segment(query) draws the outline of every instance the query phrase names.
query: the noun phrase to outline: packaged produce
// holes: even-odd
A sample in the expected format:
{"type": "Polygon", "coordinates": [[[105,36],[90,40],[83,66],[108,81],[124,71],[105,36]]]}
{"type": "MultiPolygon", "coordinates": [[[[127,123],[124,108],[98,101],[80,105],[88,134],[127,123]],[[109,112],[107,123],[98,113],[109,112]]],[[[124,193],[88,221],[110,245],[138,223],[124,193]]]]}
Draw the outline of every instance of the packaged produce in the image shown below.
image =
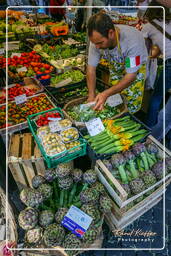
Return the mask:
{"type": "Polygon", "coordinates": [[[72,126],[72,122],[68,119],[62,119],[64,120],[60,120],[59,123],[62,129],[63,128],[68,128],[72,126]]]}
{"type": "Polygon", "coordinates": [[[39,127],[46,125],[50,124],[49,123],[49,122],[57,120],[60,120],[61,118],[61,117],[60,113],[56,112],[48,112],[44,114],[39,116],[37,120],[36,121],[36,125],[39,127]]]}
{"type": "Polygon", "coordinates": [[[49,133],[43,137],[42,140],[43,145],[46,147],[55,143],[56,144],[61,143],[62,139],[61,138],[58,134],[54,133],[49,133]]]}
{"type": "Polygon", "coordinates": [[[50,134],[50,130],[49,126],[45,126],[38,128],[37,132],[37,136],[41,139],[43,139],[45,135],[46,136],[49,132],[50,134]]]}
{"type": "Polygon", "coordinates": [[[66,130],[61,131],[61,134],[60,132],[63,142],[68,143],[66,142],[71,142],[78,139],[79,138],[79,134],[77,129],[72,127],[73,128],[64,129],[66,130]]]}
{"type": "MultiPolygon", "coordinates": [[[[65,145],[67,150],[72,149],[72,148],[80,145],[80,141],[72,141],[74,142],[66,143],[65,145]]],[[[78,147],[77,148],[69,151],[69,153],[74,153],[72,152],[78,151],[82,148],[78,147]]]]}
{"type": "MultiPolygon", "coordinates": [[[[52,156],[57,156],[55,155],[60,154],[59,157],[61,157],[61,153],[66,151],[66,148],[64,144],[63,143],[53,142],[49,145],[48,143],[48,145],[44,145],[44,148],[47,154],[47,155],[52,156]]],[[[62,155],[63,157],[63,154],[62,155]]]]}

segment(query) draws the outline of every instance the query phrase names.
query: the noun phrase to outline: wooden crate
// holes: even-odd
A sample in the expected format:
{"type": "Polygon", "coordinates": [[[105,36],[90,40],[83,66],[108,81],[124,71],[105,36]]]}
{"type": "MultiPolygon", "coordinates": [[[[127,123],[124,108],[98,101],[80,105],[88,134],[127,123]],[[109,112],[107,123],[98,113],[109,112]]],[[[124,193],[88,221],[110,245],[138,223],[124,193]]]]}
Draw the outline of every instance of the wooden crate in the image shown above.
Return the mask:
{"type": "MultiPolygon", "coordinates": [[[[126,191],[124,190],[120,184],[106,167],[101,160],[97,160],[96,162],[96,166],[95,168],[97,172],[97,174],[100,180],[106,188],[113,199],[114,201],[119,207],[124,209],[125,206],[139,198],[141,196],[149,192],[153,189],[157,189],[159,185],[162,188],[163,179],[159,181],[155,184],[142,192],[128,199],[128,195],[126,191]],[[110,180],[113,184],[115,188],[115,189],[109,184],[108,180],[110,180]]],[[[160,157],[163,158],[164,154],[163,156],[164,151],[167,157],[171,157],[171,152],[169,151],[165,148],[157,141],[152,136],[148,136],[148,140],[152,142],[158,146],[159,152],[160,157]]],[[[169,174],[165,177],[165,181],[170,181],[171,174],[169,174]]]]}
{"type": "Polygon", "coordinates": [[[141,216],[146,212],[156,205],[162,198],[161,194],[159,197],[152,199],[154,200],[148,201],[148,202],[145,206],[139,207],[133,214],[129,216],[125,216],[120,220],[117,219],[115,214],[114,213],[106,214],[105,216],[105,220],[107,223],[111,231],[114,231],[116,229],[121,229],[121,230],[125,228],[141,216]]]}
{"type": "Polygon", "coordinates": [[[17,184],[19,189],[21,189],[26,186],[31,186],[31,181],[34,176],[38,174],[40,175],[44,175],[45,170],[45,166],[43,158],[39,149],[37,145],[34,141],[33,137],[31,133],[26,133],[22,134],[13,134],[10,139],[8,158],[8,164],[12,174],[17,184]]]}

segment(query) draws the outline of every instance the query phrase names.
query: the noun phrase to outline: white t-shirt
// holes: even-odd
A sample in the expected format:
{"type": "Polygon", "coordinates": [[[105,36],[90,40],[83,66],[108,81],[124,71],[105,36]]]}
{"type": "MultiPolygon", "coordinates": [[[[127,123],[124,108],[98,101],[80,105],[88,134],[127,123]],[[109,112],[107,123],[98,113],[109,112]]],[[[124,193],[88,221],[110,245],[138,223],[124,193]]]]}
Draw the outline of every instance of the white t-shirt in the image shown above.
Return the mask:
{"type": "MultiPolygon", "coordinates": [[[[140,56],[140,65],[139,65],[135,67],[127,68],[125,64],[126,73],[133,73],[139,70],[142,64],[146,63],[148,54],[147,55],[147,50],[145,45],[145,41],[140,31],[139,31],[133,27],[125,25],[117,25],[117,26],[120,30],[120,36],[119,40],[121,49],[121,56],[120,54],[117,45],[114,49],[110,50],[108,49],[104,50],[104,55],[108,56],[109,54],[110,56],[111,61],[115,61],[119,63],[126,63],[126,58],[134,58],[138,56],[140,56]]],[[[89,50],[88,60],[88,64],[95,67],[97,66],[100,60],[101,56],[101,50],[96,48],[96,46],[92,43],[90,43],[89,50]]]]}
{"type": "MultiPolygon", "coordinates": [[[[143,34],[144,38],[150,38],[152,41],[153,45],[157,45],[160,49],[160,50],[163,55],[164,48],[163,41],[163,34],[156,28],[152,25],[152,24],[148,23],[144,25],[141,31],[143,34]]],[[[166,36],[165,41],[165,59],[170,59],[171,57],[171,40],[169,40],[166,36]]],[[[165,27],[165,29],[167,33],[171,35],[171,21],[167,24],[166,22],[165,27]]],[[[155,19],[154,22],[159,25],[163,28],[163,21],[159,21],[155,19]]]]}

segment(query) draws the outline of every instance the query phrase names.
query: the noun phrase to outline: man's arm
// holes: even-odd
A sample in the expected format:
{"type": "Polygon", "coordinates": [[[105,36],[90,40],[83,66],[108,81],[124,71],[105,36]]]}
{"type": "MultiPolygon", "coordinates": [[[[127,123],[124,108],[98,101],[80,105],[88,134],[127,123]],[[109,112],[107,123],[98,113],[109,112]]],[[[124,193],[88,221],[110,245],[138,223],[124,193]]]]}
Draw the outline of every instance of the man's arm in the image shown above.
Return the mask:
{"type": "Polygon", "coordinates": [[[95,100],[95,96],[96,82],[96,67],[89,65],[87,67],[87,75],[86,73],[87,77],[86,75],[87,79],[88,93],[88,102],[94,101],[95,100]]]}
{"type": "Polygon", "coordinates": [[[137,72],[133,73],[128,73],[115,85],[101,93],[98,94],[95,100],[96,102],[96,104],[94,108],[96,110],[101,110],[103,107],[108,97],[117,93],[119,93],[126,88],[136,79],[137,73],[137,72]]]}

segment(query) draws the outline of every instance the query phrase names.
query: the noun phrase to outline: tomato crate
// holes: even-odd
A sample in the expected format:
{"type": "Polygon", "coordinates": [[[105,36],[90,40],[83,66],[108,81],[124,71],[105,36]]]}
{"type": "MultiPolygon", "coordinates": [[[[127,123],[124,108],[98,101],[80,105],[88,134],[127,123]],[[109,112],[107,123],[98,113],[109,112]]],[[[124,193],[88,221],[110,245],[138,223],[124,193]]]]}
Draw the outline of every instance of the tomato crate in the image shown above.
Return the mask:
{"type": "Polygon", "coordinates": [[[8,166],[19,189],[20,190],[24,187],[28,187],[26,186],[32,187],[32,178],[36,175],[40,175],[44,176],[44,175],[46,168],[42,155],[31,133],[26,133],[22,134],[12,134],[10,137],[9,143],[8,158],[8,166]]]}
{"type": "Polygon", "coordinates": [[[41,143],[41,139],[37,136],[37,130],[38,128],[36,124],[35,119],[40,115],[42,115],[48,112],[52,112],[56,111],[61,114],[61,117],[64,118],[64,115],[61,109],[59,108],[55,108],[50,110],[49,110],[38,113],[37,114],[29,115],[27,118],[28,125],[38,146],[46,163],[48,168],[52,168],[56,167],[59,163],[67,162],[72,160],[78,157],[82,156],[86,154],[86,146],[87,144],[85,140],[80,136],[78,140],[80,144],[79,145],[72,148],[66,150],[62,152],[51,156],[47,154],[44,148],[41,143]]]}
{"type": "MultiPolygon", "coordinates": [[[[28,108],[27,105],[30,102],[35,102],[35,104],[38,104],[38,100],[40,97],[40,100],[44,103],[40,105],[40,109],[36,108],[35,110],[36,112],[40,112],[40,110],[44,110],[44,105],[45,103],[48,104],[49,108],[53,108],[56,107],[56,106],[47,95],[48,94],[43,93],[39,93],[39,94],[33,96],[27,97],[27,101],[24,103],[17,105],[16,105],[15,101],[12,101],[8,103],[8,133],[12,133],[26,128],[28,127],[27,121],[26,119],[28,111],[32,111],[31,108],[28,108]],[[24,117],[20,116],[22,115],[18,113],[18,111],[22,111],[19,113],[23,113],[24,117]],[[13,111],[10,112],[10,105],[13,110],[13,111]],[[17,119],[13,116],[17,114],[17,119]],[[27,106],[27,110],[26,112],[26,108],[27,106]],[[12,121],[11,119],[12,117],[12,121]]],[[[1,116],[0,119],[0,134],[4,135],[5,134],[7,130],[6,125],[6,103],[0,105],[1,116]]]]}

